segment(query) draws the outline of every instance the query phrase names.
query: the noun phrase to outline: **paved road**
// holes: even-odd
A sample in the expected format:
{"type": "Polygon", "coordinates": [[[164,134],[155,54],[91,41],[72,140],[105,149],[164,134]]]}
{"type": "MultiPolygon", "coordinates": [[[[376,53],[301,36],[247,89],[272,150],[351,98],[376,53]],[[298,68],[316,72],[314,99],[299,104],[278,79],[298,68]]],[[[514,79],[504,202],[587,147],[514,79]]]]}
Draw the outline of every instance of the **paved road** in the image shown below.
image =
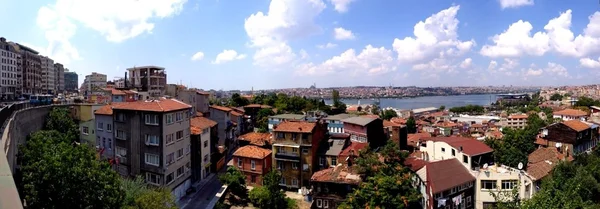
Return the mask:
{"type": "Polygon", "coordinates": [[[218,179],[217,180],[216,175],[215,175],[211,177],[215,179],[210,179],[203,187],[203,188],[198,191],[191,200],[184,204],[181,208],[182,209],[205,209],[216,194],[220,189],[221,189],[222,185],[218,179]]]}

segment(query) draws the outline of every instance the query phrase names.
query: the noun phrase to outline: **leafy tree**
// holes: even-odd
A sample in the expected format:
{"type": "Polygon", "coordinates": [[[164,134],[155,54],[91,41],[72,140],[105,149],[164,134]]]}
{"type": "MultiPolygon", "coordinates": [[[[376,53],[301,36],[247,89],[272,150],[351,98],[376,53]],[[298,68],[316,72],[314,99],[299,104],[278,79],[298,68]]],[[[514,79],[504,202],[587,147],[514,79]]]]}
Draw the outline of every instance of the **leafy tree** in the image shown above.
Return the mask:
{"type": "Polygon", "coordinates": [[[494,156],[496,161],[508,166],[515,167],[520,163],[522,163],[526,166],[528,159],[528,155],[536,149],[534,142],[538,133],[540,128],[544,127],[549,124],[540,118],[537,114],[532,114],[528,116],[527,126],[523,129],[503,129],[503,135],[504,135],[502,140],[486,139],[485,143],[493,149],[494,149],[494,156]]]}
{"type": "Polygon", "coordinates": [[[332,93],[333,107],[337,110],[334,114],[342,113],[346,111],[346,104],[344,104],[341,100],[338,90],[333,90],[332,93]]]}
{"type": "Polygon", "coordinates": [[[484,112],[484,110],[483,106],[477,105],[465,105],[467,106],[458,107],[454,107],[449,109],[450,112],[461,114],[460,113],[476,114],[479,114],[484,112]]]}
{"type": "Polygon", "coordinates": [[[64,133],[68,141],[79,141],[79,130],[78,126],[72,118],[71,118],[69,109],[62,107],[56,107],[51,110],[46,119],[45,128],[47,130],[55,130],[60,133],[64,133]]]}
{"type": "Polygon", "coordinates": [[[443,105],[441,105],[439,108],[440,111],[443,111],[447,108],[443,105]]]}
{"type": "Polygon", "coordinates": [[[406,123],[407,128],[407,132],[410,133],[416,133],[417,131],[416,121],[415,121],[414,117],[410,116],[406,123]]]}
{"type": "Polygon", "coordinates": [[[398,117],[397,112],[395,110],[391,109],[387,109],[382,112],[381,118],[385,120],[389,120],[394,117],[398,117]]]}
{"type": "Polygon", "coordinates": [[[600,106],[600,102],[599,100],[595,100],[591,98],[583,96],[581,97],[579,97],[577,102],[576,102],[574,106],[582,106],[586,107],[595,106],[600,106]]]}
{"type": "Polygon", "coordinates": [[[550,98],[551,101],[560,101],[564,98],[563,97],[562,95],[558,93],[554,93],[550,98]]]}
{"type": "Polygon", "coordinates": [[[136,197],[138,197],[143,194],[149,191],[149,190],[143,178],[144,177],[139,176],[134,179],[123,179],[121,182],[121,187],[123,188],[124,192],[124,199],[123,203],[126,205],[132,206],[136,204],[135,203],[136,197]]]}
{"type": "Polygon", "coordinates": [[[234,195],[241,199],[245,199],[247,196],[246,182],[245,181],[246,177],[240,170],[235,167],[228,167],[226,173],[222,175],[219,176],[219,180],[224,184],[228,185],[228,187],[232,193],[234,195]]]}
{"type": "Polygon", "coordinates": [[[281,176],[276,170],[272,170],[266,174],[263,180],[263,186],[255,187],[249,194],[249,198],[256,208],[257,207],[263,209],[281,209],[294,208],[296,204],[290,204],[290,201],[281,190],[279,184],[281,180],[281,176]]]}
{"type": "Polygon", "coordinates": [[[268,129],[268,117],[274,115],[276,115],[275,114],[272,109],[268,109],[264,108],[266,109],[262,109],[257,112],[256,120],[257,122],[257,128],[258,126],[259,130],[263,130],[266,132],[268,129]]]}
{"type": "Polygon", "coordinates": [[[250,102],[249,103],[248,99],[241,97],[240,94],[237,93],[233,93],[230,101],[230,105],[236,107],[245,106],[249,104],[250,102]]]}
{"type": "Polygon", "coordinates": [[[135,205],[125,207],[128,209],[178,209],[174,198],[170,191],[165,188],[161,188],[154,190],[148,190],[135,198],[135,205]]]}
{"type": "Polygon", "coordinates": [[[88,146],[74,145],[67,135],[54,130],[44,130],[33,133],[27,143],[20,148],[22,164],[20,171],[22,178],[21,192],[26,201],[28,208],[120,208],[123,201],[123,190],[120,186],[120,177],[110,167],[106,161],[98,161],[94,150],[88,146]]]}

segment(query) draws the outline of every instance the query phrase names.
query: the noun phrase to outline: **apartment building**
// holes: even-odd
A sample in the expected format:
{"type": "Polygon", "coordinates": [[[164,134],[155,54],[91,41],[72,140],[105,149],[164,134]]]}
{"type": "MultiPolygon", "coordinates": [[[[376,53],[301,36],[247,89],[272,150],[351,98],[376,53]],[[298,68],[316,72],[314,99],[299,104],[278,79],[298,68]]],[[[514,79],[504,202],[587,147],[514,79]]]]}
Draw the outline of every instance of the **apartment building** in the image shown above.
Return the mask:
{"type": "Polygon", "coordinates": [[[233,152],[233,147],[237,146],[236,141],[237,137],[234,134],[236,126],[230,119],[232,110],[231,108],[222,106],[212,105],[209,110],[210,119],[218,123],[218,145],[226,146],[229,152],[233,152]]]}
{"type": "Polygon", "coordinates": [[[2,99],[7,99],[11,100],[17,98],[17,87],[20,83],[17,76],[20,71],[20,64],[19,66],[20,59],[20,55],[15,47],[7,42],[5,38],[0,38],[0,58],[1,82],[0,91],[2,95],[2,99]]]}
{"type": "Polygon", "coordinates": [[[204,117],[194,117],[190,119],[191,137],[191,144],[193,153],[191,158],[192,168],[192,176],[193,180],[200,180],[206,178],[211,171],[210,167],[211,161],[211,154],[213,149],[217,149],[211,146],[211,141],[216,134],[212,130],[217,124],[216,122],[204,117]]]}
{"type": "Polygon", "coordinates": [[[14,46],[21,55],[21,67],[22,85],[22,89],[21,93],[27,97],[34,94],[42,94],[41,81],[42,80],[41,73],[41,60],[38,52],[26,46],[14,42],[14,46]]]}
{"type": "Polygon", "coordinates": [[[347,195],[353,192],[358,187],[362,180],[356,168],[345,164],[341,164],[314,173],[311,179],[313,195],[312,193],[313,200],[310,209],[329,208],[337,208],[342,202],[346,200],[347,195]]]}
{"type": "Polygon", "coordinates": [[[350,139],[350,135],[342,133],[334,133],[329,135],[329,139],[322,141],[319,145],[317,153],[318,161],[318,170],[326,169],[328,168],[337,166],[340,162],[342,160],[338,158],[342,151],[351,144],[350,139]]]}
{"type": "Polygon", "coordinates": [[[82,85],[84,91],[84,95],[86,96],[91,95],[95,95],[100,94],[103,92],[103,88],[106,88],[107,84],[107,76],[104,74],[99,73],[95,72],[91,72],[93,73],[85,76],[85,79],[82,85]]]}
{"type": "Polygon", "coordinates": [[[114,159],[114,148],[113,115],[113,111],[112,109],[115,104],[113,105],[106,105],[101,107],[94,112],[95,116],[96,128],[95,126],[96,132],[96,148],[100,153],[101,158],[106,159],[114,159]]]}
{"type": "Polygon", "coordinates": [[[560,119],[564,121],[572,120],[576,120],[585,121],[589,114],[586,112],[581,110],[575,109],[564,109],[566,110],[562,110],[554,112],[553,113],[553,118],[560,119]]]}
{"type": "Polygon", "coordinates": [[[352,114],[339,114],[335,115],[332,115],[325,118],[328,124],[328,129],[330,133],[344,133],[344,125],[342,121],[341,120],[349,118],[356,117],[356,115],[352,114]]]}
{"type": "Polygon", "coordinates": [[[269,116],[268,119],[268,126],[269,132],[272,132],[275,126],[282,122],[287,121],[301,121],[306,120],[306,116],[301,114],[281,114],[279,115],[269,116]]]}
{"type": "Polygon", "coordinates": [[[248,185],[254,186],[258,186],[262,185],[264,175],[271,171],[272,167],[272,152],[271,150],[252,145],[248,145],[237,149],[233,156],[233,161],[235,162],[235,166],[246,176],[246,181],[248,185]]]}
{"type": "Polygon", "coordinates": [[[343,132],[351,135],[351,140],[362,143],[368,143],[371,148],[377,148],[386,144],[387,142],[387,138],[384,132],[383,124],[383,120],[377,118],[361,116],[347,118],[342,120],[344,127],[343,132]]]}
{"type": "Polygon", "coordinates": [[[326,130],[326,125],[320,122],[290,121],[284,121],[275,126],[273,130],[273,142],[274,164],[278,170],[282,172],[282,177],[280,185],[289,189],[297,189],[304,193],[310,186],[309,182],[314,171],[317,170],[317,151],[319,143],[325,138],[326,130]]]}
{"type": "Polygon", "coordinates": [[[43,94],[54,94],[56,86],[55,85],[55,78],[56,80],[54,65],[54,61],[50,58],[44,56],[40,56],[41,64],[41,86],[43,94]]]}
{"type": "Polygon", "coordinates": [[[64,76],[64,87],[65,91],[70,92],[77,92],[79,91],[78,82],[78,74],[75,72],[71,72],[67,69],[65,69],[64,76]]]}
{"type": "Polygon", "coordinates": [[[527,123],[528,115],[526,114],[513,114],[506,117],[501,118],[500,125],[505,128],[519,129],[523,129],[526,127],[527,123]]]}
{"type": "Polygon", "coordinates": [[[572,157],[579,154],[591,151],[597,146],[600,140],[598,132],[599,128],[599,125],[574,119],[575,120],[570,120],[559,123],[552,124],[542,129],[540,136],[536,139],[535,143],[542,147],[554,147],[567,157],[572,157]]]}
{"type": "Polygon", "coordinates": [[[185,195],[187,189],[191,186],[190,155],[190,117],[189,113],[191,106],[174,99],[159,98],[161,99],[121,103],[113,108],[115,139],[115,151],[118,161],[117,170],[119,174],[130,177],[142,175],[148,184],[172,190],[173,195],[178,199],[185,195]]]}
{"type": "Polygon", "coordinates": [[[54,78],[55,84],[55,88],[57,93],[64,93],[65,89],[65,85],[64,74],[65,70],[63,65],[60,63],[56,63],[54,64],[55,76],[55,80],[54,78]]]}
{"type": "Polygon", "coordinates": [[[130,77],[129,79],[129,83],[132,87],[136,88],[138,92],[148,92],[149,97],[159,97],[164,95],[166,89],[167,83],[167,76],[165,68],[156,66],[143,66],[139,67],[128,68],[127,70],[130,77]]]}

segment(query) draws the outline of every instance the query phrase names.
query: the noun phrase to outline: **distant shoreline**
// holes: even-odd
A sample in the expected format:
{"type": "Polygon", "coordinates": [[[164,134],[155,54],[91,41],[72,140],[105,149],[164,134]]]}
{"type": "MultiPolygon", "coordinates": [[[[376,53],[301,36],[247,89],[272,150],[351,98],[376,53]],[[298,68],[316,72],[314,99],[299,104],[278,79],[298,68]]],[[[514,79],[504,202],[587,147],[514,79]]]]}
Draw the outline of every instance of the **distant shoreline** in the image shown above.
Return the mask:
{"type": "MultiPolygon", "coordinates": [[[[443,95],[433,94],[429,95],[409,96],[392,96],[372,97],[341,97],[340,99],[344,100],[355,99],[403,99],[407,99],[423,97],[447,96],[460,96],[465,95],[463,96],[478,95],[493,95],[504,94],[515,93],[513,92],[500,92],[496,93],[480,93],[460,94],[447,94],[443,95]]],[[[330,100],[333,98],[329,97],[326,97],[328,98],[322,98],[326,100],[330,100]]],[[[532,93],[530,92],[524,92],[527,93],[532,93]]]]}

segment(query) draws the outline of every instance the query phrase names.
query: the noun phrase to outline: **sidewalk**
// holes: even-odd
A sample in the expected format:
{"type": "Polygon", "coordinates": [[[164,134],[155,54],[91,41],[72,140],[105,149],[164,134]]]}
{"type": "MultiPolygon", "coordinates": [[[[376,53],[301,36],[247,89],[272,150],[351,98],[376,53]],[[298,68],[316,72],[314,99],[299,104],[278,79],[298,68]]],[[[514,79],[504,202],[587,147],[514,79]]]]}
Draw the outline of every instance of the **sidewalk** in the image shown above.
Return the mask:
{"type": "Polygon", "coordinates": [[[200,181],[197,182],[192,185],[196,190],[195,192],[187,195],[183,197],[179,200],[177,201],[177,205],[181,207],[179,208],[184,208],[196,195],[197,193],[201,191],[204,186],[209,182],[217,180],[218,181],[216,178],[216,173],[210,173],[208,176],[200,181]]]}

